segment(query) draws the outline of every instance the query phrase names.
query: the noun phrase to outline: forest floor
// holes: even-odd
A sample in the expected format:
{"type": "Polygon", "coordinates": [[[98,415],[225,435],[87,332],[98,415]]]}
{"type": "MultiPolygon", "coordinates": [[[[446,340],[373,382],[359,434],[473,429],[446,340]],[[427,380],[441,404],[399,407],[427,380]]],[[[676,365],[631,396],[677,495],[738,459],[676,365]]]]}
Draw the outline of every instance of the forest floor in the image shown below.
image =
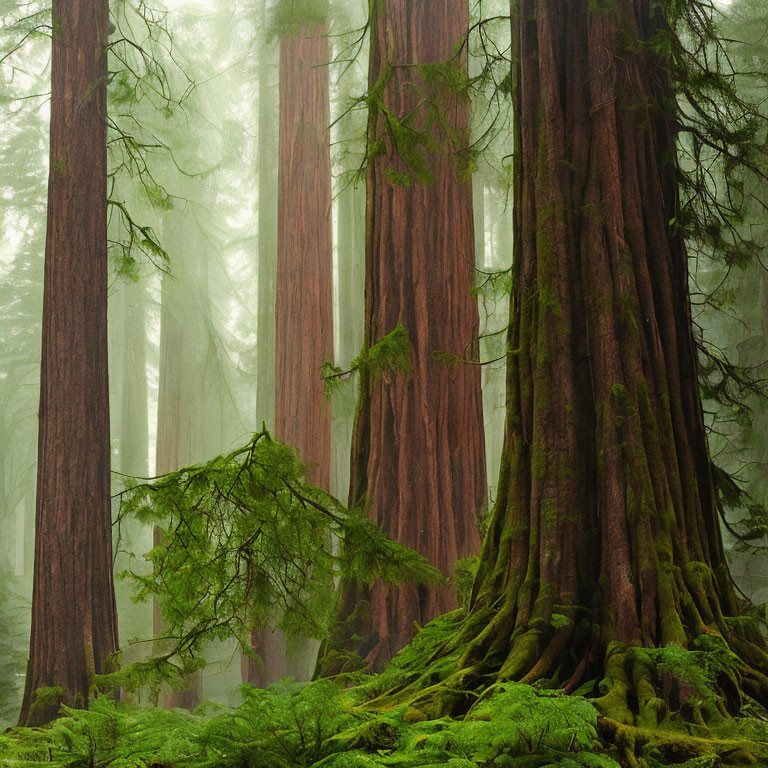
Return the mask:
{"type": "MultiPolygon", "coordinates": [[[[475,695],[475,701],[461,717],[426,718],[407,698],[391,697],[390,691],[426,686],[453,663],[450,657],[428,666],[423,663],[445,632],[444,617],[431,623],[380,675],[361,674],[303,684],[284,682],[265,690],[242,686],[243,703],[237,709],[204,703],[194,713],[117,703],[103,696],[94,700],[89,711],[65,709],[62,717],[46,728],[14,728],[0,735],[0,768],[29,768],[55,765],[64,768],[373,768],[377,766],[395,768],[649,768],[718,768],[722,766],[768,766],[768,717],[754,705],[748,717],[726,718],[717,726],[703,726],[682,717],[655,728],[623,724],[601,716],[589,698],[512,682],[493,684],[475,695]]],[[[705,705],[702,700],[690,703],[695,709],[705,705]]]]}

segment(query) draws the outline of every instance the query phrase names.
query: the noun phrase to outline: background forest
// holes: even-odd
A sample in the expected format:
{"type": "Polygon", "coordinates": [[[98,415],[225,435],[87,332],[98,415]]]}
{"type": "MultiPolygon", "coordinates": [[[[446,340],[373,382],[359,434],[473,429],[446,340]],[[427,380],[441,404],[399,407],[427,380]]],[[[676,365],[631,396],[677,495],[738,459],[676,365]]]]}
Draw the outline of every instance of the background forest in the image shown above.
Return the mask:
{"type": "Polygon", "coordinates": [[[768,454],[767,114],[768,5],[761,0],[588,0],[247,0],[57,0],[54,4],[0,0],[0,715],[0,766],[385,766],[768,766],[768,653],[766,649],[768,454]],[[622,209],[627,236],[616,239],[609,211],[622,209]],[[608,294],[634,268],[638,308],[626,287],[608,294]],[[593,574],[579,551],[603,552],[593,574]],[[623,174],[614,187],[606,165],[613,157],[623,174]],[[613,513],[628,530],[625,555],[613,513]],[[663,386],[656,369],[669,353],[663,386]],[[578,96],[589,81],[591,104],[578,96]]]}

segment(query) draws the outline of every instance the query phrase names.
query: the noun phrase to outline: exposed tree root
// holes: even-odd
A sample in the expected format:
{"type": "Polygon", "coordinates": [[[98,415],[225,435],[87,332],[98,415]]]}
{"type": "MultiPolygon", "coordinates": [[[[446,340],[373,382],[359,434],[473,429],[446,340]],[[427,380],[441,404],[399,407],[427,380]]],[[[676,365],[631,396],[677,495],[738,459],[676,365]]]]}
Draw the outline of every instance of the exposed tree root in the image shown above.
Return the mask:
{"type": "MultiPolygon", "coordinates": [[[[692,759],[712,757],[712,765],[768,765],[768,729],[755,740],[741,728],[745,705],[749,705],[750,713],[765,712],[766,676],[750,664],[765,666],[765,652],[757,643],[729,636],[730,644],[716,633],[704,635],[702,641],[713,642],[714,650],[687,651],[676,646],[660,649],[632,647],[614,641],[601,653],[586,645],[574,650],[568,644],[585,634],[575,623],[546,633],[532,630],[522,632],[501,651],[501,644],[488,633],[479,632],[470,642],[461,638],[464,628],[460,622],[456,631],[424,655],[418,668],[402,669],[400,677],[388,690],[378,691],[360,707],[368,713],[401,711],[404,722],[436,721],[447,717],[464,720],[502,683],[510,681],[557,689],[568,695],[579,689],[599,713],[598,731],[607,752],[627,768],[680,764],[692,759]],[[438,663],[448,653],[455,661],[455,666],[438,663]],[[489,655],[481,658],[479,650],[485,650],[489,655]]],[[[486,626],[497,629],[504,620],[498,616],[486,626]]]]}
{"type": "Polygon", "coordinates": [[[746,739],[706,738],[627,725],[607,717],[601,717],[598,723],[601,734],[607,743],[615,746],[623,763],[629,768],[642,768],[643,764],[641,760],[645,757],[651,757],[666,764],[677,764],[694,758],[715,755],[726,765],[765,765],[764,761],[768,756],[768,745],[755,743],[746,739]]]}

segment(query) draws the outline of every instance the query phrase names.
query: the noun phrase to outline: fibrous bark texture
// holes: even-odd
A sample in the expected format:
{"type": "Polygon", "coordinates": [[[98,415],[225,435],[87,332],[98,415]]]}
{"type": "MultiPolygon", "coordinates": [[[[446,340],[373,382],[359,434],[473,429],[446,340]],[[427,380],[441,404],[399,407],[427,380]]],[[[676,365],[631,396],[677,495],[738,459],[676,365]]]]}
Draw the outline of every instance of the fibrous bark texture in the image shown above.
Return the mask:
{"type": "Polygon", "coordinates": [[[280,105],[278,211],[278,261],[276,315],[276,410],[275,433],[278,440],[298,448],[301,458],[311,469],[307,479],[319,487],[328,488],[330,472],[330,408],[325,396],[321,372],[323,364],[333,358],[331,191],[329,113],[328,40],[323,27],[281,39],[280,64],[280,105]]]}
{"type": "MultiPolygon", "coordinates": [[[[471,293],[474,282],[474,241],[471,181],[459,178],[453,152],[444,135],[431,137],[442,146],[425,156],[432,182],[392,183],[411,170],[398,151],[397,136],[390,131],[389,115],[410,120],[414,130],[427,130],[428,116],[418,114],[422,100],[439,110],[452,138],[468,136],[468,104],[446,91],[425,99],[426,87],[419,65],[451,63],[465,69],[465,57],[455,54],[468,26],[468,4],[436,0],[379,0],[373,4],[369,86],[374,93],[380,90],[384,108],[372,107],[369,128],[369,147],[382,140],[381,149],[368,163],[367,192],[365,344],[369,348],[402,322],[410,337],[412,375],[379,377],[363,371],[352,453],[351,505],[366,505],[388,536],[419,551],[449,576],[455,561],[479,549],[476,521],[486,499],[486,484],[479,368],[467,365],[450,366],[434,358],[437,351],[463,356],[478,336],[478,306],[471,293]]],[[[345,610],[351,611],[361,598],[370,600],[371,621],[357,630],[371,639],[360,650],[374,668],[382,664],[413,637],[415,627],[456,606],[452,587],[385,586],[379,582],[369,592],[349,585],[344,592],[345,610]]]]}
{"type": "MultiPolygon", "coordinates": [[[[329,489],[331,457],[331,411],[321,376],[323,363],[333,359],[333,252],[331,216],[331,184],[329,114],[328,38],[322,26],[284,37],[280,41],[280,106],[278,207],[278,253],[276,300],[275,373],[276,390],[275,436],[280,441],[297,448],[301,458],[308,468],[307,480],[320,488],[329,489]]],[[[266,630],[253,633],[252,642],[262,661],[243,659],[243,678],[258,685],[268,685],[290,674],[303,677],[310,676],[311,662],[297,658],[288,659],[283,633],[266,630]]],[[[307,648],[304,653],[314,658],[315,651],[307,648]]]]}
{"type": "Polygon", "coordinates": [[[514,79],[517,123],[514,280],[510,329],[506,436],[497,507],[484,548],[465,634],[472,639],[462,661],[465,668],[496,669],[503,679],[544,679],[570,689],[607,671],[610,691],[604,706],[626,720],[656,696],[641,672],[629,670],[622,655],[630,646],[691,648],[700,635],[721,636],[750,665],[739,668],[740,683],[753,694],[765,694],[764,653],[746,638],[736,636],[725,618],[738,611],[722,545],[698,386],[688,290],[687,253],[682,237],[669,229],[677,210],[676,135],[668,110],[675,100],[668,73],[647,43],[662,26],[661,9],[649,0],[617,0],[609,6],[587,0],[521,0],[512,33],[519,59],[514,79]]]}
{"type": "Polygon", "coordinates": [[[110,458],[107,332],[106,138],[105,105],[108,4],[105,0],[54,0],[53,11],[50,161],[44,293],[35,557],[30,655],[20,723],[30,725],[41,724],[56,716],[59,704],[85,705],[94,690],[94,675],[105,671],[109,657],[117,648],[117,622],[112,575],[112,537],[110,502],[110,458]],[[61,688],[60,695],[47,696],[45,705],[36,703],[39,688],[61,688]]]}

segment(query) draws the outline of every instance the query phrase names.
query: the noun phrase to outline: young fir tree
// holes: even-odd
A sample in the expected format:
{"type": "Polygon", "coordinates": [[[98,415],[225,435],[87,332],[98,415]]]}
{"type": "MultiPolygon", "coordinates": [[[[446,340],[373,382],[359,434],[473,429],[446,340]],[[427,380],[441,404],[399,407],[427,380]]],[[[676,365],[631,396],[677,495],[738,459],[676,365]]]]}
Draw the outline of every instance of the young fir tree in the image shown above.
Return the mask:
{"type": "MultiPolygon", "coordinates": [[[[275,346],[275,438],[296,448],[309,469],[308,480],[316,486],[328,490],[330,482],[331,436],[331,414],[320,372],[325,362],[333,358],[333,328],[332,261],[329,72],[329,44],[326,32],[327,0],[304,2],[285,0],[276,7],[272,21],[273,33],[279,37],[279,132],[275,346]]],[[[290,674],[302,676],[300,659],[287,660],[283,634],[264,630],[254,633],[252,641],[260,653],[260,661],[244,659],[244,678],[249,681],[267,685],[290,674]]]]}
{"type": "MultiPolygon", "coordinates": [[[[449,576],[455,562],[479,548],[476,522],[486,500],[486,485],[480,375],[478,366],[445,364],[440,352],[464,357],[478,335],[478,307],[472,293],[474,282],[474,242],[471,182],[461,176],[453,152],[468,145],[469,107],[461,85],[466,83],[466,48],[458,48],[468,29],[468,4],[462,3],[450,8],[437,0],[377,0],[371,4],[370,113],[368,134],[365,347],[368,351],[400,325],[406,329],[410,343],[410,375],[381,374],[370,366],[361,366],[360,393],[353,440],[350,506],[365,506],[387,535],[415,549],[449,576]]],[[[351,625],[364,642],[343,643],[378,668],[412,638],[415,627],[456,606],[451,586],[431,587],[376,585],[370,590],[346,583],[342,595],[342,614],[357,614],[351,625]],[[362,609],[366,602],[371,608],[367,617],[362,609]]]]}
{"type": "Polygon", "coordinates": [[[107,362],[106,107],[106,51],[109,12],[106,0],[54,0],[53,9],[50,159],[43,320],[36,534],[30,654],[20,724],[41,724],[56,716],[60,703],[85,705],[94,690],[94,675],[105,671],[117,644],[117,622],[112,574],[108,369],[107,362]]]}

